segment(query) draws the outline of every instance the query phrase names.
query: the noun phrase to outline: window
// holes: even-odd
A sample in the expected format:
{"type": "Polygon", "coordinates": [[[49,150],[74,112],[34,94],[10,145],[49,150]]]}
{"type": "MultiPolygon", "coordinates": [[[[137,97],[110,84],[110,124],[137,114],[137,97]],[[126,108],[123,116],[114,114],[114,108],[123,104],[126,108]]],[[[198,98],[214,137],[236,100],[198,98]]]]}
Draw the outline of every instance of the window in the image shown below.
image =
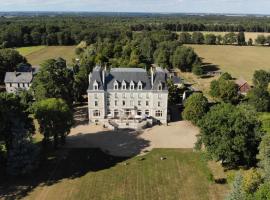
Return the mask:
{"type": "Polygon", "coordinates": [[[98,101],[95,101],[95,105],[97,108],[98,104],[98,101]]]}
{"type": "Polygon", "coordinates": [[[149,116],[150,113],[149,110],[145,110],[145,115],[149,116]]]}
{"type": "Polygon", "coordinates": [[[94,118],[95,117],[99,117],[100,115],[100,111],[98,110],[94,110],[93,113],[94,118]]]}
{"type": "Polygon", "coordinates": [[[134,96],[133,93],[130,94],[131,98],[135,97],[134,96]]]}
{"type": "Polygon", "coordinates": [[[18,83],[17,82],[17,87],[20,88],[20,84],[18,83]]]}
{"type": "Polygon", "coordinates": [[[110,106],[110,99],[107,99],[107,105],[110,106]]]}
{"type": "Polygon", "coordinates": [[[116,100],[115,102],[115,106],[117,106],[118,102],[116,100]]]}
{"type": "Polygon", "coordinates": [[[138,84],[138,90],[142,90],[142,83],[140,81],[138,84]]]}
{"type": "Polygon", "coordinates": [[[129,117],[131,114],[131,110],[128,109],[124,111],[125,115],[125,116],[129,117]]]}
{"type": "Polygon", "coordinates": [[[138,95],[139,98],[142,98],[142,94],[140,92],[138,95]]]}
{"type": "Polygon", "coordinates": [[[123,98],[126,98],[126,94],[124,92],[122,95],[123,98]]]}
{"type": "Polygon", "coordinates": [[[126,104],[126,102],[124,101],[122,101],[122,105],[125,106],[126,104]]]}
{"type": "Polygon", "coordinates": [[[158,94],[158,98],[161,99],[161,94],[158,94]]]}
{"type": "Polygon", "coordinates": [[[12,83],[9,83],[10,87],[12,87],[12,83]]]}
{"type": "Polygon", "coordinates": [[[115,118],[119,117],[119,111],[118,110],[114,110],[114,116],[115,118]]]}
{"type": "Polygon", "coordinates": [[[146,101],[146,106],[149,106],[149,101],[146,101]]]}
{"type": "Polygon", "coordinates": [[[110,109],[109,111],[108,109],[107,114],[107,115],[111,115],[112,114],[110,109]]]}
{"type": "Polygon", "coordinates": [[[114,90],[118,90],[118,82],[116,80],[114,83],[114,90]]]}
{"type": "Polygon", "coordinates": [[[98,98],[96,92],[94,95],[95,100],[96,99],[98,98]]]}
{"type": "Polygon", "coordinates": [[[134,101],[130,101],[130,106],[134,106],[134,101]]]}
{"type": "Polygon", "coordinates": [[[142,115],[142,111],[140,110],[138,110],[137,113],[137,115],[141,116],[142,115]]]}
{"type": "Polygon", "coordinates": [[[161,110],[157,110],[155,113],[155,116],[158,117],[162,117],[162,111],[161,110]]]}
{"type": "Polygon", "coordinates": [[[138,101],[138,106],[141,106],[141,101],[138,101]]]}
{"type": "Polygon", "coordinates": [[[126,82],[124,80],[122,83],[122,90],[126,90],[126,82]]]}
{"type": "Polygon", "coordinates": [[[98,90],[98,85],[97,81],[94,81],[94,82],[93,86],[94,90],[98,90]]]}
{"type": "Polygon", "coordinates": [[[158,102],[158,107],[162,106],[161,105],[161,102],[158,102]]]}
{"type": "Polygon", "coordinates": [[[149,93],[146,93],[146,98],[149,99],[149,93]]]}
{"type": "Polygon", "coordinates": [[[118,94],[116,92],[115,94],[115,98],[118,98],[118,94]]]}
{"type": "Polygon", "coordinates": [[[158,90],[161,91],[162,90],[162,86],[161,82],[158,86],[158,90]]]}
{"type": "Polygon", "coordinates": [[[23,88],[25,87],[25,83],[22,84],[23,88]]]}
{"type": "Polygon", "coordinates": [[[135,86],[133,81],[131,81],[130,84],[130,90],[134,90],[134,88],[135,86]]]}

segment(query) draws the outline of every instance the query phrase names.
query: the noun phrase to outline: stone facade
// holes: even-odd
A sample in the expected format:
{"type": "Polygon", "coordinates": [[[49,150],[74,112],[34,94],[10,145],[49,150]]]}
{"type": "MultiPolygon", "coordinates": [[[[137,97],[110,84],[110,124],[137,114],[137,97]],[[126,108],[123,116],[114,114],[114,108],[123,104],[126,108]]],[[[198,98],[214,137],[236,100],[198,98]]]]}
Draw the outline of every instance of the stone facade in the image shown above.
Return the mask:
{"type": "Polygon", "coordinates": [[[155,121],[163,123],[167,123],[168,91],[166,83],[167,75],[160,67],[152,70],[149,76],[146,70],[137,68],[121,68],[113,69],[109,72],[97,66],[89,76],[88,102],[89,108],[89,119],[90,123],[103,123],[109,120],[108,119],[117,121],[118,120],[133,121],[145,119],[151,117],[155,121]]]}

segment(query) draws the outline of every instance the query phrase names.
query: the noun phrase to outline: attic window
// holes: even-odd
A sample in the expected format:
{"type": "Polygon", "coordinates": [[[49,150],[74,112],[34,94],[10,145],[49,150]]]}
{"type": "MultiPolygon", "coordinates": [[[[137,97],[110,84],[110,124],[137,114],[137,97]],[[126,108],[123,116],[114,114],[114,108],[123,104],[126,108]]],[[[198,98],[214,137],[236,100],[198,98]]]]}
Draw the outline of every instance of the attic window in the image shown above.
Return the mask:
{"type": "Polygon", "coordinates": [[[122,90],[126,90],[126,82],[124,80],[122,83],[122,90]]]}
{"type": "Polygon", "coordinates": [[[94,90],[98,90],[98,84],[96,80],[93,85],[94,90]]]}
{"type": "Polygon", "coordinates": [[[141,80],[138,84],[138,90],[142,90],[142,85],[141,80]]]}
{"type": "Polygon", "coordinates": [[[134,88],[135,86],[133,81],[131,81],[130,84],[130,90],[134,90],[134,88]]]}
{"type": "Polygon", "coordinates": [[[162,90],[162,86],[161,82],[158,86],[158,90],[161,91],[162,90]]]}
{"type": "Polygon", "coordinates": [[[114,83],[114,90],[118,90],[118,84],[116,80],[114,83]]]}

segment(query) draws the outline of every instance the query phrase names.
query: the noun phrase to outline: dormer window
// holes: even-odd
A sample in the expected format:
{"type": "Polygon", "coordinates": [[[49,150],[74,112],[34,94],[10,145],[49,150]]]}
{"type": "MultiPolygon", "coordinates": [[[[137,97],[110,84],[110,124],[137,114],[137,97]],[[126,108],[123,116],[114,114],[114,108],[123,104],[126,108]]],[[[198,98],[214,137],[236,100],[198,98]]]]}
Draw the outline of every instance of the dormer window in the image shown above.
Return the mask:
{"type": "Polygon", "coordinates": [[[162,88],[162,83],[159,83],[158,88],[159,92],[160,91],[164,88],[162,88]]]}
{"type": "Polygon", "coordinates": [[[126,83],[123,79],[122,84],[122,90],[126,90],[126,83]]]}
{"type": "Polygon", "coordinates": [[[98,84],[96,80],[93,85],[94,90],[98,90],[98,84]]]}
{"type": "Polygon", "coordinates": [[[118,82],[116,80],[114,83],[114,90],[118,90],[118,82]]]}
{"type": "Polygon", "coordinates": [[[134,82],[132,80],[130,83],[130,90],[134,90],[135,86],[134,82]]]}
{"type": "Polygon", "coordinates": [[[139,81],[138,86],[138,90],[142,90],[142,85],[141,81],[139,81]]]}

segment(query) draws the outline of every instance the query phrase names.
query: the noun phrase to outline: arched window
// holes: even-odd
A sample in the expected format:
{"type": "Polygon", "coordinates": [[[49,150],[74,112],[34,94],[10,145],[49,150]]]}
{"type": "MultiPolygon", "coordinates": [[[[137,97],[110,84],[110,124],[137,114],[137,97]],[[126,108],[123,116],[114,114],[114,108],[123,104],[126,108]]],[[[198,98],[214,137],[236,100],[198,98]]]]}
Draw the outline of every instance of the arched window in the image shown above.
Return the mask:
{"type": "Polygon", "coordinates": [[[134,82],[132,80],[130,83],[130,90],[134,90],[135,86],[134,82]]]}
{"type": "Polygon", "coordinates": [[[138,83],[138,90],[142,90],[142,82],[140,80],[138,83]]]}
{"type": "Polygon", "coordinates": [[[162,83],[159,83],[158,88],[159,92],[160,91],[164,88],[162,88],[162,83]]]}
{"type": "Polygon", "coordinates": [[[95,117],[99,117],[100,115],[100,111],[98,110],[94,110],[93,113],[94,118],[95,117]]]}
{"type": "Polygon", "coordinates": [[[122,84],[122,90],[126,90],[126,83],[123,79],[122,84]]]}
{"type": "Polygon", "coordinates": [[[116,80],[114,83],[114,90],[118,90],[118,82],[116,80]]]}
{"type": "Polygon", "coordinates": [[[94,90],[98,90],[98,84],[96,80],[95,79],[93,86],[94,90]]]}

